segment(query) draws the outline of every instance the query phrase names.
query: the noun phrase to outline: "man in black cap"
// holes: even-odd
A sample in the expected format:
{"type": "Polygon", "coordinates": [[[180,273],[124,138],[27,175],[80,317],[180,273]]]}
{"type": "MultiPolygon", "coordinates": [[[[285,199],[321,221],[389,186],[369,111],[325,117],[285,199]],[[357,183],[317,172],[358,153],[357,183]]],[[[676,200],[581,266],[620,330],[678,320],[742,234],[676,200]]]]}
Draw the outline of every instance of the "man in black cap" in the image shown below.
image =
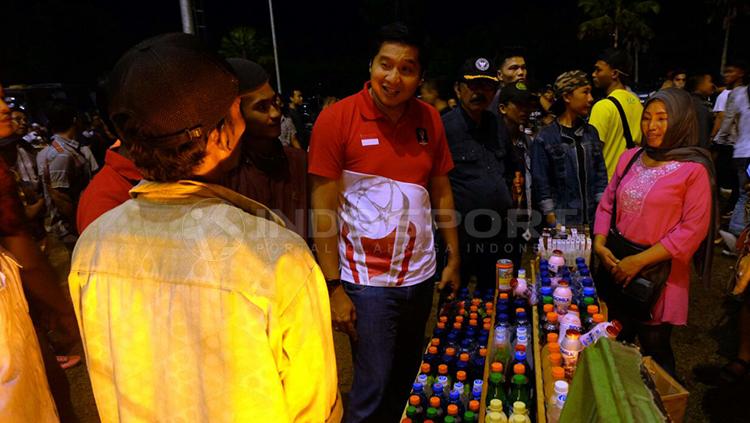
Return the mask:
{"type": "MultiPolygon", "coordinates": [[[[514,242],[513,259],[520,261],[521,255],[520,245],[532,238],[529,227],[529,220],[532,216],[531,185],[531,160],[530,149],[532,140],[529,115],[540,108],[539,99],[530,92],[524,82],[517,82],[505,86],[498,97],[499,105],[498,110],[504,123],[501,127],[501,144],[505,146],[508,152],[506,162],[506,179],[512,181],[510,188],[513,202],[512,207],[513,212],[509,214],[509,222],[515,226],[511,228],[511,238],[514,242]]],[[[531,222],[531,226],[538,225],[541,221],[531,222]]]]}
{"type": "Polygon", "coordinates": [[[241,136],[245,128],[237,79],[228,64],[187,34],[166,34],[144,41],[125,53],[109,76],[109,113],[119,135],[128,143],[132,160],[146,179],[130,190],[131,199],[93,221],[80,238],[72,260],[69,286],[84,344],[94,393],[101,421],[201,421],[224,422],[261,420],[339,422],[342,412],[338,391],[327,290],[322,274],[305,243],[265,206],[216,184],[239,163],[241,136]]]}
{"type": "Polygon", "coordinates": [[[307,184],[306,180],[307,168],[305,151],[298,148],[284,147],[279,139],[281,128],[281,113],[279,97],[269,83],[268,74],[259,64],[246,59],[232,58],[227,60],[238,78],[241,103],[240,109],[246,124],[246,128],[241,140],[242,158],[240,166],[229,173],[221,184],[270,208],[284,219],[287,227],[307,240],[308,205],[307,200],[307,184]]]}
{"type": "Polygon", "coordinates": [[[487,109],[498,85],[498,79],[491,61],[485,57],[475,57],[466,61],[460,70],[454,88],[461,106],[442,116],[455,168],[449,173],[455,206],[459,219],[459,244],[462,266],[461,280],[466,284],[473,273],[477,278],[478,287],[485,288],[494,286],[495,263],[498,258],[507,256],[512,246],[507,244],[505,216],[512,201],[505,177],[506,148],[502,143],[497,117],[487,109]]]}

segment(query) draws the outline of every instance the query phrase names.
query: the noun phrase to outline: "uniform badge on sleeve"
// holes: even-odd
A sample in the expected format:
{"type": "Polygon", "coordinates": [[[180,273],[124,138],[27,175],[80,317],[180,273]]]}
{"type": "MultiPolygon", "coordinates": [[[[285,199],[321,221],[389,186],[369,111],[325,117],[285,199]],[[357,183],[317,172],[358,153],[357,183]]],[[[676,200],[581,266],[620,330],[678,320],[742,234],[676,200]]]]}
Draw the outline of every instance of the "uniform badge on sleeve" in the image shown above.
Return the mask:
{"type": "Polygon", "coordinates": [[[420,145],[425,146],[428,144],[428,137],[427,130],[424,128],[416,128],[416,136],[417,140],[420,145]]]}

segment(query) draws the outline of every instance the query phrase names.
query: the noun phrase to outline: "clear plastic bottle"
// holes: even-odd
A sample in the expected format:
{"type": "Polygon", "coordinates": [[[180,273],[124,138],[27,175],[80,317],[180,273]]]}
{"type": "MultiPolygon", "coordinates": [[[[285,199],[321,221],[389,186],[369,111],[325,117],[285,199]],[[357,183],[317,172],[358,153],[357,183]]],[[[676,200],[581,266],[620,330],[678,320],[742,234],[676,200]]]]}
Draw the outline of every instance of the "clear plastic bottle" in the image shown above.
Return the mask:
{"type": "Polygon", "coordinates": [[[563,366],[567,380],[572,380],[573,376],[575,372],[579,355],[584,348],[580,340],[580,332],[574,329],[568,329],[563,340],[560,344],[561,351],[563,362],[563,366]]]}
{"type": "Polygon", "coordinates": [[[550,372],[545,376],[544,385],[544,391],[545,399],[548,403],[554,399],[554,393],[555,383],[558,381],[565,381],[565,372],[563,368],[559,366],[552,366],[550,372]]]}
{"type": "Polygon", "coordinates": [[[568,383],[564,381],[555,381],[553,400],[547,407],[547,414],[548,422],[552,423],[556,423],[559,421],[560,415],[566,401],[569,387],[568,383]]]}
{"type": "Polygon", "coordinates": [[[552,333],[557,334],[559,331],[558,316],[559,316],[556,312],[552,311],[547,313],[546,317],[545,322],[542,328],[542,332],[546,340],[547,335],[552,333]]]}
{"type": "Polygon", "coordinates": [[[494,422],[507,422],[507,417],[503,410],[503,402],[498,399],[493,399],[490,403],[487,409],[487,414],[485,420],[486,423],[493,421],[494,422]],[[494,421],[491,419],[490,415],[493,415],[494,421]]]}

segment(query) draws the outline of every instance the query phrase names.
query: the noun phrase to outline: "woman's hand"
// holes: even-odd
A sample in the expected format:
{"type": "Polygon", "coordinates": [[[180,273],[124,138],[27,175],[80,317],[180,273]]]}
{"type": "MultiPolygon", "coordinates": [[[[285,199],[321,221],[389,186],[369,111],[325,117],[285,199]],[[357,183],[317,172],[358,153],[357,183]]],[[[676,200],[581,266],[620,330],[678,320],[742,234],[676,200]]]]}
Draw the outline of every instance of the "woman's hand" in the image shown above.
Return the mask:
{"type": "Polygon", "coordinates": [[[629,256],[616,263],[616,264],[612,270],[612,274],[617,282],[622,284],[625,288],[632,280],[645,266],[645,265],[639,256],[640,254],[637,255],[629,256]]]}
{"type": "Polygon", "coordinates": [[[593,248],[595,253],[597,254],[601,261],[601,265],[608,271],[612,272],[614,267],[619,261],[614,255],[611,250],[606,247],[606,236],[602,235],[595,235],[594,243],[593,248]]]}

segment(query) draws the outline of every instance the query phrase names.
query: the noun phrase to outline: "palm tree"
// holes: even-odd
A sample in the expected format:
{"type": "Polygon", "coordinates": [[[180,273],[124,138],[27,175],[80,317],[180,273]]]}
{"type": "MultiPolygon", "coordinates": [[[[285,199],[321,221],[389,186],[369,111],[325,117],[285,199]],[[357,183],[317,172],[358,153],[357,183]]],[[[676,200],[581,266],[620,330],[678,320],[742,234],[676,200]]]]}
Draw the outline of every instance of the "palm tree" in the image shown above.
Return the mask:
{"type": "Polygon", "coordinates": [[[661,6],[657,0],[578,0],[578,6],[591,18],[580,24],[578,35],[579,39],[601,36],[612,37],[612,44],[614,48],[619,48],[624,44],[626,49],[633,52],[635,60],[635,82],[638,82],[638,76],[639,66],[638,55],[647,48],[647,41],[654,37],[654,32],[645,21],[645,16],[651,14],[658,14],[661,6]]]}
{"type": "Polygon", "coordinates": [[[721,60],[721,67],[720,72],[723,72],[727,59],[731,28],[739,14],[746,14],[750,13],[750,1],[746,0],[707,0],[713,12],[708,19],[709,23],[720,20],[725,33],[724,37],[721,60]]]}
{"type": "Polygon", "coordinates": [[[270,48],[270,44],[268,39],[260,36],[254,28],[241,26],[234,28],[226,35],[221,39],[219,53],[223,56],[228,58],[233,57],[238,57],[252,60],[263,66],[267,66],[274,63],[272,52],[270,48]]]}

